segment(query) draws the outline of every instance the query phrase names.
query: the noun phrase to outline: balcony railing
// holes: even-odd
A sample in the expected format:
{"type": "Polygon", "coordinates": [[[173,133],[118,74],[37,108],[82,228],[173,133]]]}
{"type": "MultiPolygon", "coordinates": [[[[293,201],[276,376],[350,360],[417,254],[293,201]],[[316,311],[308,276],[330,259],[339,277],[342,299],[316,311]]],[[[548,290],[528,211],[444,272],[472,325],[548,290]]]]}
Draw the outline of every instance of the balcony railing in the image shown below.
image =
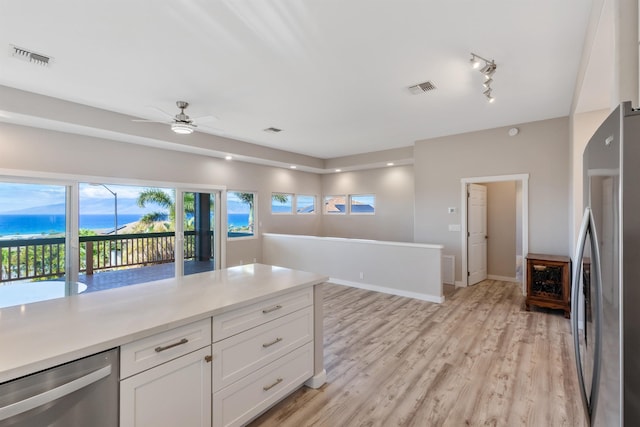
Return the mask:
{"type": "MultiPolygon", "coordinates": [[[[80,236],[80,272],[90,275],[96,271],[120,268],[161,264],[175,261],[175,235],[172,231],[161,233],[148,233],[98,236],[80,236]]],[[[0,283],[20,280],[62,277],[65,273],[65,237],[51,238],[0,240],[0,283]]],[[[195,259],[197,255],[197,236],[195,231],[185,231],[184,250],[184,260],[195,259]]],[[[213,257],[213,231],[203,237],[209,240],[206,245],[211,248],[209,257],[213,257]]]]}

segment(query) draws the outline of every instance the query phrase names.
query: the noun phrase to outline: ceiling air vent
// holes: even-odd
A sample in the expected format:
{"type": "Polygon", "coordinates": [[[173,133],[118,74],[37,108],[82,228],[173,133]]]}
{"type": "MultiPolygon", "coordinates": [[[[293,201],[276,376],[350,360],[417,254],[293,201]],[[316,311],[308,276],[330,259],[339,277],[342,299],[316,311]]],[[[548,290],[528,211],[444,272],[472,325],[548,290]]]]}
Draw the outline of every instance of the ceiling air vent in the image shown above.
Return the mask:
{"type": "Polygon", "coordinates": [[[436,86],[431,81],[427,81],[422,83],[412,86],[409,87],[409,91],[413,94],[420,94],[426,92],[431,91],[436,89],[436,86]]]}
{"type": "Polygon", "coordinates": [[[49,66],[53,60],[53,58],[48,56],[31,51],[27,49],[21,48],[10,44],[10,50],[9,52],[12,57],[28,62],[43,66],[49,66]]]}
{"type": "Polygon", "coordinates": [[[265,132],[274,133],[278,133],[282,131],[283,130],[278,128],[272,127],[271,127],[264,129],[265,132]]]}

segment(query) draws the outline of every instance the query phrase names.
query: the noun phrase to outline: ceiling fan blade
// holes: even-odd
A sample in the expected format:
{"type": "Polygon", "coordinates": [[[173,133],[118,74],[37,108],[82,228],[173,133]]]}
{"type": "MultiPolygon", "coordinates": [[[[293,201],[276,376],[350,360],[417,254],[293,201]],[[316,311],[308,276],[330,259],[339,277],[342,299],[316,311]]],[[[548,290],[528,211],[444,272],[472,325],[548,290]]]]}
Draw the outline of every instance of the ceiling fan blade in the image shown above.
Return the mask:
{"type": "Polygon", "coordinates": [[[169,119],[174,119],[175,116],[157,107],[153,106],[146,106],[159,112],[163,115],[167,117],[169,119]]]}
{"type": "Polygon", "coordinates": [[[193,121],[198,122],[204,122],[219,121],[219,119],[217,116],[213,115],[206,115],[208,116],[204,116],[192,118],[193,121]]]}
{"type": "Polygon", "coordinates": [[[133,119],[130,121],[136,122],[140,122],[157,123],[167,124],[170,122],[164,121],[155,120],[141,119],[133,119]]]}

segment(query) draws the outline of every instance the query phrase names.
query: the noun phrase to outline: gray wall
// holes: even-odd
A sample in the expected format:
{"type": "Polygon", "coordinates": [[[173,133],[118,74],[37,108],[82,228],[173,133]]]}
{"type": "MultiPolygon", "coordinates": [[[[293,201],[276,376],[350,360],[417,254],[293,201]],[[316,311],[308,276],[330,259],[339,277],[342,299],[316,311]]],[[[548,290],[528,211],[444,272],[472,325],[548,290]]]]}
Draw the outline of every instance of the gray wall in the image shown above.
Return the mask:
{"type": "MultiPolygon", "coordinates": [[[[445,247],[443,253],[456,255],[456,266],[461,266],[461,233],[448,231],[448,224],[460,224],[461,178],[519,174],[529,174],[529,252],[568,255],[570,186],[569,131],[569,118],[565,117],[517,125],[521,132],[515,137],[508,136],[506,127],[419,141],[414,146],[415,194],[415,242],[441,244],[445,247]],[[448,214],[447,207],[457,207],[457,214],[448,214]]],[[[461,280],[461,272],[457,267],[456,280],[461,280]]]]}
{"type": "Polygon", "coordinates": [[[323,175],[322,180],[323,195],[376,194],[376,215],[324,215],[323,220],[322,236],[333,237],[358,238],[405,242],[413,242],[414,176],[413,166],[396,166],[385,168],[323,175]]]}
{"type": "Polygon", "coordinates": [[[486,183],[487,191],[487,233],[489,237],[487,249],[487,273],[491,276],[499,276],[507,278],[516,278],[516,181],[505,181],[486,183]]]}
{"type": "MultiPolygon", "coordinates": [[[[110,177],[120,180],[125,179],[134,185],[137,181],[154,181],[225,186],[230,190],[258,191],[258,210],[259,232],[265,232],[318,235],[321,231],[321,215],[289,215],[285,218],[270,215],[270,198],[272,192],[285,192],[317,195],[319,200],[321,192],[321,177],[316,174],[219,159],[205,156],[166,150],[78,135],[0,123],[0,169],[6,169],[101,177],[106,184],[110,177]]],[[[259,262],[262,257],[262,247],[260,239],[232,240],[227,243],[227,266],[253,262],[254,258],[259,262]]]]}

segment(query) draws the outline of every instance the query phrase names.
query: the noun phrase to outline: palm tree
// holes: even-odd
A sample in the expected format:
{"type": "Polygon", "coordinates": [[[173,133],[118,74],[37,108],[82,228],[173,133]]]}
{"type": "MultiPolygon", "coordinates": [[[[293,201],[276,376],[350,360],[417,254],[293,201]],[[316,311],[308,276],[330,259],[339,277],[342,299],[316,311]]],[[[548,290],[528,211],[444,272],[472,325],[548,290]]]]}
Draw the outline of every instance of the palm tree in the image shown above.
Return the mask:
{"type": "MultiPolygon", "coordinates": [[[[148,203],[155,204],[166,211],[156,211],[145,214],[139,221],[149,225],[155,222],[164,220],[168,217],[172,225],[175,226],[175,219],[176,215],[175,208],[175,190],[173,190],[171,195],[160,189],[156,188],[147,188],[138,195],[137,206],[144,208],[148,203]]],[[[185,213],[193,215],[195,212],[195,197],[194,193],[184,193],[183,205],[185,213]]],[[[185,220],[185,223],[189,222],[185,220]]]]}
{"type": "Polygon", "coordinates": [[[252,234],[254,230],[254,193],[246,193],[234,192],[234,195],[244,203],[249,206],[248,229],[252,234]]]}

